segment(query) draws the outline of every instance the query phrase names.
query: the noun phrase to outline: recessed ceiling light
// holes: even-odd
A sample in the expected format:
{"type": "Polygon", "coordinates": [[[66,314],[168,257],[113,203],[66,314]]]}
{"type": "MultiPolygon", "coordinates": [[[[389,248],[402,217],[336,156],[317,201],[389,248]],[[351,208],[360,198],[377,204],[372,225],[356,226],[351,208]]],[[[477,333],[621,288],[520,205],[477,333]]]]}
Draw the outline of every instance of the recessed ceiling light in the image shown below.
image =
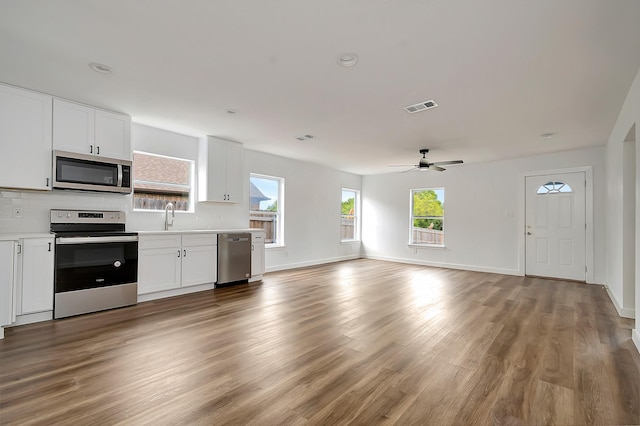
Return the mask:
{"type": "Polygon", "coordinates": [[[541,138],[547,140],[552,138],[552,137],[556,134],[551,132],[549,133],[545,133],[540,135],[541,138]]]}
{"type": "Polygon", "coordinates": [[[105,74],[111,74],[113,71],[112,67],[109,66],[104,64],[98,63],[90,63],[89,66],[91,69],[97,72],[105,74]]]}
{"type": "Polygon", "coordinates": [[[307,134],[300,136],[296,137],[297,140],[302,141],[308,140],[310,139],[314,139],[315,137],[315,136],[308,134],[307,134]]]}
{"type": "Polygon", "coordinates": [[[350,67],[356,65],[359,60],[359,58],[356,54],[352,53],[346,53],[339,56],[338,57],[336,61],[340,66],[346,67],[350,67]]]}

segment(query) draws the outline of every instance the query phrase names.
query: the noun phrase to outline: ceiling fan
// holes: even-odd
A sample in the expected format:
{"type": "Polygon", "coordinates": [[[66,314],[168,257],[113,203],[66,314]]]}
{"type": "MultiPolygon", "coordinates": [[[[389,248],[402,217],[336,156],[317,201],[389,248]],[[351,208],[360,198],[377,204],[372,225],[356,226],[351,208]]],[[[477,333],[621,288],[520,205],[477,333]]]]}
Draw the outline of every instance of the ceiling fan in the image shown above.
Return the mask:
{"type": "Polygon", "coordinates": [[[429,151],[429,149],[421,149],[418,151],[422,154],[422,158],[420,158],[419,163],[415,165],[391,165],[388,167],[405,167],[414,166],[411,169],[405,170],[405,172],[413,170],[421,170],[419,171],[433,170],[441,172],[447,169],[439,166],[446,165],[462,164],[464,160],[457,160],[434,162],[430,162],[426,159],[426,155],[429,151]]]}

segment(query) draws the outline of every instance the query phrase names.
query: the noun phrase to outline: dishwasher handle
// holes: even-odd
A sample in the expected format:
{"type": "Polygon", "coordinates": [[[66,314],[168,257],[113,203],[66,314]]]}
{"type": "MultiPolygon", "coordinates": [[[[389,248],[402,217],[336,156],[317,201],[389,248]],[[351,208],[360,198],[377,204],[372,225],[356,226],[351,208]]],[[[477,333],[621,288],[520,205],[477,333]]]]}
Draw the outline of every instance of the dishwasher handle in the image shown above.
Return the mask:
{"type": "Polygon", "coordinates": [[[231,238],[226,241],[235,242],[244,242],[250,240],[247,238],[231,238]]]}

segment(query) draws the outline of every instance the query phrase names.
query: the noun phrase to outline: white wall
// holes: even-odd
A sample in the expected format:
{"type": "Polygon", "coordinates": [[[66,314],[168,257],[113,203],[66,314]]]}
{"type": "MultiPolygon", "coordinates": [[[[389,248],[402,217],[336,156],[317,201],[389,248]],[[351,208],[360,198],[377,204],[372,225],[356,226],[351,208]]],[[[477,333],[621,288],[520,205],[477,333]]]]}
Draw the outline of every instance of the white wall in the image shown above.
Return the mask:
{"type": "Polygon", "coordinates": [[[363,254],[368,257],[455,268],[510,274],[520,274],[523,270],[520,260],[524,242],[520,235],[523,227],[524,207],[523,174],[531,172],[589,166],[593,166],[594,194],[594,241],[595,249],[594,282],[603,283],[605,276],[604,246],[605,234],[603,225],[605,219],[603,207],[605,200],[605,169],[602,163],[605,148],[594,148],[487,163],[449,166],[445,172],[412,172],[367,176],[363,177],[363,254]],[[410,189],[445,187],[445,248],[416,248],[408,246],[409,228],[410,189]]]}
{"type": "MultiPolygon", "coordinates": [[[[640,71],[631,87],[606,145],[607,179],[608,184],[607,213],[607,274],[606,281],[611,296],[620,314],[626,316],[633,317],[640,307],[640,265],[637,261],[637,255],[640,251],[640,208],[638,204],[640,197],[640,152],[637,145],[640,126],[640,71]],[[630,226],[624,227],[625,207],[625,182],[628,188],[636,186],[628,190],[635,190],[635,275],[635,283],[624,282],[623,277],[624,267],[623,262],[625,250],[629,250],[625,243],[630,245],[628,235],[630,226]],[[630,151],[635,151],[635,167],[625,166],[624,153],[630,151]],[[630,173],[630,169],[635,169],[635,185],[629,185],[629,179],[624,179],[625,170],[630,173]],[[635,150],[625,149],[627,136],[631,136],[635,142],[635,150]],[[635,134],[630,135],[630,131],[635,125],[635,134]]],[[[640,336],[637,321],[633,335],[635,344],[640,348],[640,336]]]]}
{"type": "Polygon", "coordinates": [[[359,257],[360,243],[349,243],[341,244],[340,239],[341,209],[341,188],[361,190],[362,176],[335,170],[305,162],[298,161],[255,151],[246,151],[247,169],[252,173],[281,177],[285,179],[284,212],[284,234],[285,246],[266,250],[266,263],[267,271],[271,271],[359,257]]]}

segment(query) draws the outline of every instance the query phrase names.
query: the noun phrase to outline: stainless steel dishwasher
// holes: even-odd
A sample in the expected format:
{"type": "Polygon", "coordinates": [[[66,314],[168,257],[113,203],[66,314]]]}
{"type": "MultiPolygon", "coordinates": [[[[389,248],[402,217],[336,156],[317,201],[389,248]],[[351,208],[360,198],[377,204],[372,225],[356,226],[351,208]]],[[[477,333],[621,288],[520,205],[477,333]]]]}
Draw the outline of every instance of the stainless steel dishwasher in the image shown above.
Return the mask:
{"type": "Polygon", "coordinates": [[[251,233],[223,233],[218,235],[218,244],[217,265],[218,273],[216,286],[241,281],[246,281],[251,275],[251,233]]]}

